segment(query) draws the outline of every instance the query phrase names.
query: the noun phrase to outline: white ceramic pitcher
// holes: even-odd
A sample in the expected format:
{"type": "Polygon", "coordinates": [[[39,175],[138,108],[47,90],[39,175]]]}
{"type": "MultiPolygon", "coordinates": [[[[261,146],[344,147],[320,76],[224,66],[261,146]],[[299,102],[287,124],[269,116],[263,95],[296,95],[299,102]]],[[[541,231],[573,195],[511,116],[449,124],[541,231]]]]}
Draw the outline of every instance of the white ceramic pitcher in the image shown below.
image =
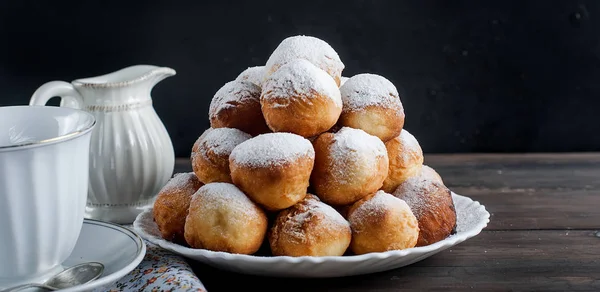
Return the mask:
{"type": "Polygon", "coordinates": [[[82,109],[94,115],[97,123],[92,133],[90,150],[89,173],[89,188],[85,216],[89,218],[123,224],[131,223],[139,213],[151,207],[158,192],[173,174],[175,157],[172,142],[166,129],[152,106],[151,91],[156,84],[167,77],[175,75],[175,71],[170,68],[147,65],[136,65],[109,74],[90,78],[78,79],[70,83],[62,81],[51,81],[39,87],[30,99],[30,105],[45,105],[51,97],[61,97],[61,106],[82,109]]]}

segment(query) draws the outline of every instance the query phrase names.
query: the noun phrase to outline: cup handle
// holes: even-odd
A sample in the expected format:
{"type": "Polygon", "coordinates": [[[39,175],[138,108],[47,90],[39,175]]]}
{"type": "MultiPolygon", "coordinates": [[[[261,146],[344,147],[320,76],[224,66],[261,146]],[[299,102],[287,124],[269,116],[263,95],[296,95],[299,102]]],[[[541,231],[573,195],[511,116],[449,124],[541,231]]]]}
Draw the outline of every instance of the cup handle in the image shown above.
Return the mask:
{"type": "Polygon", "coordinates": [[[82,96],[77,91],[70,83],[62,81],[51,81],[44,84],[37,89],[32,96],[29,103],[31,105],[45,105],[53,97],[57,96],[61,98],[60,105],[62,107],[66,107],[78,109],[82,109],[84,105],[82,96]]]}

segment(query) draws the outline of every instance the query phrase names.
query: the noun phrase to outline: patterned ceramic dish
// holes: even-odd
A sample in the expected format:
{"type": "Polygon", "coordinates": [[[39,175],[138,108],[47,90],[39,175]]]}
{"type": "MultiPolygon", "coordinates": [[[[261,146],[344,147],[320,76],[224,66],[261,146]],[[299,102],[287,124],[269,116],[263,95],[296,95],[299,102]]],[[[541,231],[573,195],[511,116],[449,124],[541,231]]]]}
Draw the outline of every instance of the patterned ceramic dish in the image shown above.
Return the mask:
{"type": "Polygon", "coordinates": [[[405,266],[417,262],[464,241],[479,234],[488,224],[490,215],[482,204],[467,197],[452,193],[457,213],[457,233],[439,242],[426,246],[401,250],[352,256],[308,257],[264,256],[244,255],[190,248],[163,240],[153,219],[151,210],[146,211],[138,216],[134,223],[134,228],[140,235],[149,241],[165,249],[185,257],[222,269],[240,273],[265,276],[292,277],[309,277],[316,278],[350,276],[385,271],[405,266]]]}

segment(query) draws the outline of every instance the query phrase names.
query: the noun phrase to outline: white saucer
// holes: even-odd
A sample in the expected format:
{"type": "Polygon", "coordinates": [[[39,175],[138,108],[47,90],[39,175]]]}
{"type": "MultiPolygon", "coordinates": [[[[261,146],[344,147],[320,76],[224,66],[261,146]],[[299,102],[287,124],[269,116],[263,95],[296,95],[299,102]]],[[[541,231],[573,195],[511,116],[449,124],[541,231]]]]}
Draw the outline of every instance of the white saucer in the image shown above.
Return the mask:
{"type": "Polygon", "coordinates": [[[126,275],[139,265],[146,253],[146,246],[144,242],[138,235],[126,228],[110,223],[88,219],[85,219],[80,235],[74,250],[70,256],[62,265],[66,267],[89,261],[95,261],[104,264],[105,268],[102,276],[96,280],[84,285],[80,285],[68,289],[60,290],[65,292],[86,291],[104,287],[112,284],[126,275]]]}

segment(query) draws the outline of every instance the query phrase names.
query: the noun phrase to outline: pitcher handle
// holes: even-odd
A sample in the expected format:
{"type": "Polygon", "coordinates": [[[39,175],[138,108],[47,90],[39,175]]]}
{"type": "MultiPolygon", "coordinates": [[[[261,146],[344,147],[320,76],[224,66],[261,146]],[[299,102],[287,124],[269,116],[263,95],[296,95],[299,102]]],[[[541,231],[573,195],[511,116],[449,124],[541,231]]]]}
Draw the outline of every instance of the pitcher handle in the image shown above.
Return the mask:
{"type": "Polygon", "coordinates": [[[37,89],[32,96],[29,103],[31,105],[45,105],[53,97],[61,97],[60,106],[62,107],[66,107],[78,109],[83,109],[83,99],[79,92],[74,88],[72,84],[62,81],[51,81],[44,84],[37,89]]]}

